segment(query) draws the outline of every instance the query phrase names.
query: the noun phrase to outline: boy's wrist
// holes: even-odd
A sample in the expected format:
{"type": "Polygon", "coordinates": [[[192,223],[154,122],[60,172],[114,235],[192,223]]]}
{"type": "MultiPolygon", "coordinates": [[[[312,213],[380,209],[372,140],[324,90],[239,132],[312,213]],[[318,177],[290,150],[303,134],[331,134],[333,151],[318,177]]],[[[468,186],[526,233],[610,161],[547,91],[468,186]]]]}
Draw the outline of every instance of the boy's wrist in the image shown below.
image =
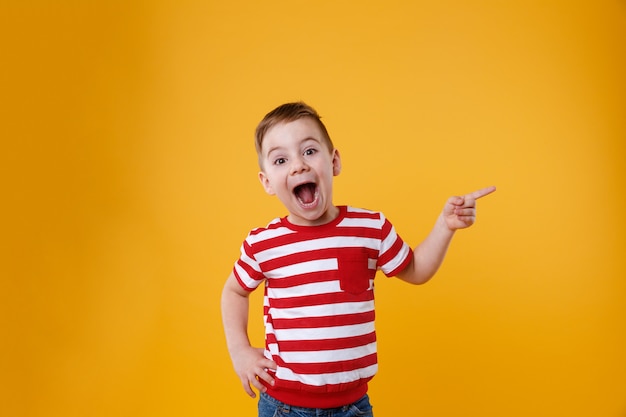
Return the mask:
{"type": "Polygon", "coordinates": [[[444,213],[442,212],[439,217],[436,223],[436,228],[441,229],[442,233],[449,234],[451,238],[452,237],[456,231],[457,229],[450,228],[448,225],[447,221],[446,221],[444,213]]]}
{"type": "Polygon", "coordinates": [[[245,341],[241,341],[241,342],[234,344],[229,345],[228,347],[228,351],[232,354],[248,349],[252,348],[252,346],[249,341],[243,342],[245,341]]]}

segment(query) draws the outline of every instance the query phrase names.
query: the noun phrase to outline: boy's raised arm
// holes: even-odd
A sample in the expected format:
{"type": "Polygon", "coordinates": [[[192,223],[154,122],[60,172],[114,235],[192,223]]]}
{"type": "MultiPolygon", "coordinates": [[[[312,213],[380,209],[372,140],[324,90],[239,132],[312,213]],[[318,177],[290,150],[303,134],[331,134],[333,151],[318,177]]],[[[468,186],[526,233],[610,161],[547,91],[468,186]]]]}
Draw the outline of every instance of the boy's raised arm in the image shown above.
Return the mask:
{"type": "Polygon", "coordinates": [[[422,284],[428,281],[437,271],[442,263],[453,236],[456,230],[470,227],[476,221],[476,200],[494,192],[497,188],[492,186],[461,196],[457,196],[449,198],[436,222],[434,227],[425,240],[414,249],[414,255],[410,264],[397,276],[402,280],[414,284],[422,284]]]}
{"type": "Polygon", "coordinates": [[[248,326],[249,292],[243,289],[236,280],[235,276],[231,273],[227,280],[222,292],[221,304],[223,324],[229,353],[235,370],[241,381],[243,387],[247,394],[252,397],[256,396],[250,385],[262,392],[266,390],[257,378],[261,378],[268,383],[273,384],[273,378],[268,374],[267,369],[276,369],[276,363],[264,357],[262,348],[253,348],[250,343],[247,330],[248,326]]]}

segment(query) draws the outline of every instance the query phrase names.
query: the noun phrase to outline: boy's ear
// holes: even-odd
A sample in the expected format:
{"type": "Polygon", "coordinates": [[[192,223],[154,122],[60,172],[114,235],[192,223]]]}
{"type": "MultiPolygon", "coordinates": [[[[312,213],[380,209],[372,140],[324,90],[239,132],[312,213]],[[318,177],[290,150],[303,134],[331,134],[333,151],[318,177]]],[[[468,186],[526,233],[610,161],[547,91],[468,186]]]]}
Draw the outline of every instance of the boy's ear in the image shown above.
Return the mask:
{"type": "Polygon", "coordinates": [[[273,189],[270,184],[269,180],[265,173],[261,170],[258,174],[258,177],[261,183],[267,194],[271,195],[275,195],[275,193],[273,189]]]}
{"type": "Polygon", "coordinates": [[[336,176],[341,172],[341,160],[339,152],[336,148],[333,151],[333,157],[332,161],[333,167],[333,175],[336,176]]]}

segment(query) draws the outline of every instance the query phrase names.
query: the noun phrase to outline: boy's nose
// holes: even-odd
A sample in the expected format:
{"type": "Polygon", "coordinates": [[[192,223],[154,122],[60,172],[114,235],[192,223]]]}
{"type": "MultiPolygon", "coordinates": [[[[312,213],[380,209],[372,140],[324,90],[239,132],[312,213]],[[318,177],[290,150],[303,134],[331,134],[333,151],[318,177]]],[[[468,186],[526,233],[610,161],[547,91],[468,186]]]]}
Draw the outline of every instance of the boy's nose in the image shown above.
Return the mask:
{"type": "Polygon", "coordinates": [[[303,172],[307,170],[308,166],[302,157],[298,158],[292,159],[291,172],[293,174],[295,174],[303,172]]]}

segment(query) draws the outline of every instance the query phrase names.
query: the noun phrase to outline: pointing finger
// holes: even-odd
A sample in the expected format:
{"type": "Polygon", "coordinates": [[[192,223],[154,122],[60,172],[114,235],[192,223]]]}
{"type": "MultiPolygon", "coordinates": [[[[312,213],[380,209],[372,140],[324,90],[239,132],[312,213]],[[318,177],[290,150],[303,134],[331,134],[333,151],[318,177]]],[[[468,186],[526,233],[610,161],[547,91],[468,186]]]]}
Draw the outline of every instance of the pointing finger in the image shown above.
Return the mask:
{"type": "Polygon", "coordinates": [[[492,193],[496,191],[496,187],[494,186],[489,186],[491,187],[484,188],[480,190],[473,192],[468,195],[471,198],[475,200],[483,197],[492,193]]]}

